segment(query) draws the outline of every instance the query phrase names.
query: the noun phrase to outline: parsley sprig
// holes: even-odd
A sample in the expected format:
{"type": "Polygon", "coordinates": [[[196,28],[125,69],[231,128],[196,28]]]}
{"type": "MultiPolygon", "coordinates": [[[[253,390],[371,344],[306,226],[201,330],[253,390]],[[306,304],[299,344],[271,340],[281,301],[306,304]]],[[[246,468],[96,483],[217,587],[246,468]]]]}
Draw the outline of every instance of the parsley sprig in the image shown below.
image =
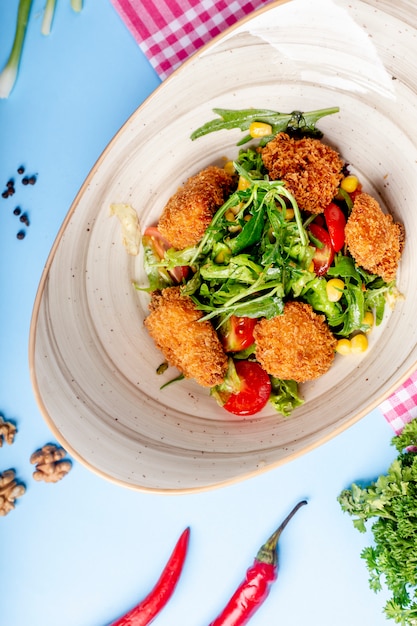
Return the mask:
{"type": "Polygon", "coordinates": [[[384,608],[385,615],[401,626],[415,626],[417,621],[417,418],[405,425],[401,434],[394,437],[392,443],[400,454],[391,464],[386,474],[379,476],[376,481],[363,488],[354,482],[350,489],[343,490],[337,499],[343,511],[352,516],[355,528],[361,532],[365,532],[368,520],[372,520],[371,530],[374,538],[374,545],[364,549],[361,554],[369,572],[369,584],[371,589],[376,592],[381,590],[385,583],[391,595],[384,608]]]}

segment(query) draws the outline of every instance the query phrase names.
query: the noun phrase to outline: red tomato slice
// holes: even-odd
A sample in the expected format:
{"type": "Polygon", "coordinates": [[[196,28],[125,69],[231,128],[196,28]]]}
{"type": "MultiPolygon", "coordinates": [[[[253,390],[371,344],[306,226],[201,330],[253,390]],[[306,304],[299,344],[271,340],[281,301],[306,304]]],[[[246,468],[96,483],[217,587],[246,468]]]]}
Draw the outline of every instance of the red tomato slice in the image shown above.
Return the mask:
{"type": "Polygon", "coordinates": [[[324,209],[324,215],[328,232],[330,237],[333,248],[335,252],[339,252],[342,248],[345,242],[345,234],[344,234],[346,223],[346,219],[344,214],[340,207],[332,202],[324,209]]]}
{"type": "MultiPolygon", "coordinates": [[[[150,226],[145,229],[144,236],[147,237],[153,247],[155,254],[161,259],[163,259],[167,250],[173,247],[161,234],[156,226],[150,226]]],[[[179,266],[169,271],[169,273],[176,283],[181,283],[183,279],[187,277],[189,272],[189,267],[185,266],[179,266]]]]}
{"type": "Polygon", "coordinates": [[[314,222],[309,225],[309,229],[314,238],[322,244],[322,247],[317,247],[313,258],[314,270],[317,276],[322,276],[327,272],[334,258],[334,252],[329,233],[323,228],[314,222]]]}
{"type": "Polygon", "coordinates": [[[271,384],[269,376],[257,362],[253,362],[244,360],[235,362],[236,371],[241,381],[241,389],[239,393],[230,395],[229,399],[222,407],[229,412],[239,416],[252,415],[260,411],[267,403],[269,399],[271,391],[271,384]]]}
{"type": "Polygon", "coordinates": [[[220,336],[223,347],[226,352],[238,352],[251,346],[254,342],[253,331],[257,321],[258,320],[246,317],[240,317],[232,315],[220,328],[220,336]]]}

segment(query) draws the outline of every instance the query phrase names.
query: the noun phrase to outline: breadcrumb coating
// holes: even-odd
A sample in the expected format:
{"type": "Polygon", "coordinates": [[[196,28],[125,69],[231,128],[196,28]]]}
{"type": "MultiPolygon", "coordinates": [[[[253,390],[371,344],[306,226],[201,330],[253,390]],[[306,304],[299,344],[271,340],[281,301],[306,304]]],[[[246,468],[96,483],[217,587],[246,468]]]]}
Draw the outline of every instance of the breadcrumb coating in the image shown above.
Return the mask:
{"type": "Polygon", "coordinates": [[[256,358],[261,365],[270,375],[285,380],[294,380],[301,383],[315,379],[325,374],[333,363],[337,341],[331,332],[325,320],[325,316],[315,313],[310,305],[305,303],[290,301],[285,304],[283,314],[270,319],[261,319],[254,328],[254,335],[256,346],[256,358]]]}
{"type": "Polygon", "coordinates": [[[160,292],[154,292],[149,307],[150,313],[144,322],[146,328],[153,339],[157,347],[164,355],[170,365],[177,368],[186,378],[194,378],[202,387],[211,387],[223,382],[228,364],[228,360],[215,330],[209,321],[198,321],[203,315],[201,311],[197,310],[190,297],[181,295],[179,287],[169,287],[160,292]]]}
{"type": "Polygon", "coordinates": [[[292,193],[301,209],[314,214],[322,213],[335,196],[342,177],[343,162],[336,151],[322,142],[318,139],[306,137],[298,139],[292,138],[287,133],[279,133],[273,140],[266,144],[262,151],[262,158],[272,180],[284,180],[288,189],[292,193]]]}
{"type": "Polygon", "coordinates": [[[405,240],[405,233],[403,225],[394,222],[392,216],[385,214],[377,201],[367,193],[361,193],[356,196],[353,207],[345,228],[345,240],[349,251],[356,263],[371,273],[381,276],[387,283],[395,279],[405,240]]]}
{"type": "Polygon", "coordinates": [[[224,202],[230,194],[235,184],[234,178],[223,169],[215,166],[210,166],[188,179],[168,201],[163,211],[158,224],[159,231],[171,244],[174,248],[179,249],[195,245],[202,237],[216,211],[224,202]]]}

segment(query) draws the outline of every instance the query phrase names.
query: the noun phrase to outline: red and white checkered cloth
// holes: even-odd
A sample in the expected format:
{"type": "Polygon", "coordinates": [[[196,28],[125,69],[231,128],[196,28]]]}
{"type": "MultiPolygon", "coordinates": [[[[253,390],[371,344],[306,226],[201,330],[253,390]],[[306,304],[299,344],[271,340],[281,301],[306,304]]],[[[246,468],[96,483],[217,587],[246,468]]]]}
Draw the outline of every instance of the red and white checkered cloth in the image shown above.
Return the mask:
{"type": "MultiPolygon", "coordinates": [[[[242,18],[259,8],[267,4],[269,0],[157,0],[110,0],[162,81],[186,59],[193,54],[206,43],[242,18]]],[[[379,406],[383,414],[396,433],[400,432],[405,423],[417,416],[417,371],[392,395],[379,406]]]]}
{"type": "Polygon", "coordinates": [[[162,81],[186,59],[206,43],[242,18],[266,4],[268,0],[110,0],[113,4],[162,81]]]}
{"type": "Polygon", "coordinates": [[[406,382],[402,385],[386,400],[382,402],[379,408],[396,433],[401,432],[404,424],[417,417],[417,372],[416,370],[406,382]]]}

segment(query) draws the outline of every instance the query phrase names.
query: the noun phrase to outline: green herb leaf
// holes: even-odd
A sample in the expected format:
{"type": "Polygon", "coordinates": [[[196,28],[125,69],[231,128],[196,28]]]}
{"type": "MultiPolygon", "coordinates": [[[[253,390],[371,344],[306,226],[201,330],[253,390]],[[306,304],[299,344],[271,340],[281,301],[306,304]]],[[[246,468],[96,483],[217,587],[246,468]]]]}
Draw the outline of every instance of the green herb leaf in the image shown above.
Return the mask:
{"type": "Polygon", "coordinates": [[[415,419],[404,426],[403,432],[392,439],[392,444],[399,452],[398,457],[391,463],[386,474],[379,476],[377,480],[363,487],[353,483],[350,489],[343,490],[339,496],[338,501],[342,509],[353,517],[354,526],[361,532],[365,532],[367,521],[372,520],[371,529],[375,544],[364,549],[360,556],[365,560],[369,575],[369,585],[372,590],[379,591],[385,586],[392,593],[383,610],[387,617],[404,626],[417,624],[417,455],[416,451],[417,435],[417,420],[415,419]]]}
{"type": "MultiPolygon", "coordinates": [[[[263,122],[271,125],[272,132],[270,137],[264,138],[264,142],[268,141],[279,132],[298,132],[306,134],[322,134],[316,129],[316,124],[319,119],[327,115],[333,114],[339,111],[338,107],[328,108],[304,113],[299,111],[294,111],[290,113],[281,113],[276,111],[265,109],[251,109],[237,110],[216,108],[212,111],[220,117],[217,119],[213,119],[194,131],[191,135],[191,139],[194,140],[209,133],[225,129],[228,130],[237,128],[243,131],[248,130],[252,122],[263,122]]],[[[250,140],[252,136],[248,135],[238,145],[250,140]]]]}

